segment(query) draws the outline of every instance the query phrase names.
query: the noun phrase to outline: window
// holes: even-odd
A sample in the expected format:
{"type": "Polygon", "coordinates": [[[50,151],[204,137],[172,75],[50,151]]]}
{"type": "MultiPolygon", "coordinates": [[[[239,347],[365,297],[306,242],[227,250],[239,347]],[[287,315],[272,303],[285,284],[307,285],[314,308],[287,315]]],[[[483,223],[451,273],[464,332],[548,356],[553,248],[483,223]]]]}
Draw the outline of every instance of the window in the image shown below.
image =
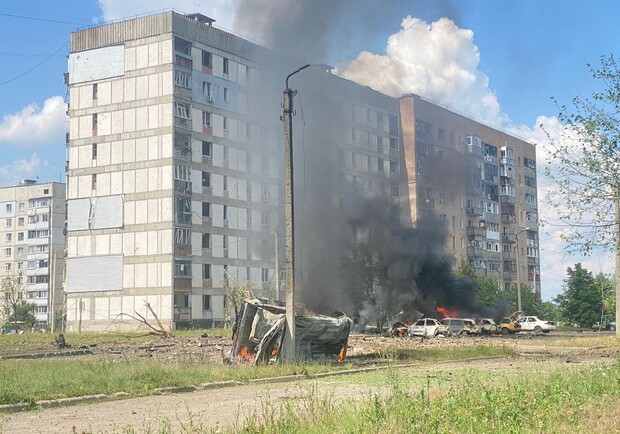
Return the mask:
{"type": "Polygon", "coordinates": [[[7,214],[8,213],[12,212],[12,204],[6,204],[5,206],[7,214]]]}
{"type": "Polygon", "coordinates": [[[211,113],[206,111],[203,111],[202,114],[202,121],[203,127],[211,128],[211,113]]]}
{"type": "Polygon", "coordinates": [[[228,161],[229,159],[229,150],[227,146],[223,146],[223,159],[224,161],[228,161]]]}
{"type": "Polygon", "coordinates": [[[18,205],[18,207],[19,211],[23,211],[24,209],[24,203],[22,202],[21,201],[18,205]]]}
{"type": "Polygon", "coordinates": [[[228,102],[229,100],[229,94],[228,89],[229,88],[225,87],[223,89],[223,97],[225,102],[228,102]]]}
{"type": "Polygon", "coordinates": [[[228,130],[228,119],[225,115],[223,118],[223,128],[224,130],[228,130]]]}
{"type": "Polygon", "coordinates": [[[191,81],[190,76],[186,71],[176,70],[175,69],[174,78],[175,85],[185,88],[190,88],[191,86],[190,85],[191,81]]]}
{"type": "Polygon", "coordinates": [[[202,155],[205,156],[211,157],[212,155],[212,142],[206,141],[202,141],[202,155]]]}
{"type": "Polygon", "coordinates": [[[202,278],[205,279],[211,279],[211,264],[203,264],[202,271],[202,278]]]}
{"type": "Polygon", "coordinates": [[[246,280],[249,281],[251,280],[251,267],[246,267],[246,280]]]}
{"type": "Polygon", "coordinates": [[[98,84],[96,83],[93,84],[92,93],[92,97],[93,101],[96,101],[98,98],[98,84]]]}
{"type": "Polygon", "coordinates": [[[98,118],[97,113],[96,113],[92,115],[92,124],[93,134],[97,134],[96,133],[98,126],[98,118]]]}
{"type": "Polygon", "coordinates": [[[22,256],[24,253],[24,248],[22,247],[18,247],[17,250],[17,254],[18,256],[22,256]]]}
{"type": "Polygon", "coordinates": [[[247,209],[246,212],[247,213],[246,216],[247,225],[250,226],[251,226],[252,222],[252,211],[251,209],[247,209]]]}
{"type": "Polygon", "coordinates": [[[443,142],[445,141],[445,130],[441,129],[439,129],[438,132],[438,139],[443,142]]]}
{"type": "Polygon", "coordinates": [[[265,211],[264,211],[262,212],[261,213],[261,225],[266,226],[268,226],[270,222],[270,217],[269,212],[265,211]]]}
{"type": "Polygon", "coordinates": [[[224,191],[228,191],[228,176],[224,175],[223,178],[223,189],[224,191]]]}
{"type": "Polygon", "coordinates": [[[202,53],[202,66],[208,68],[212,68],[212,57],[211,53],[203,50],[202,53]]]}
{"type": "Polygon", "coordinates": [[[378,172],[384,172],[384,160],[380,158],[378,160],[378,167],[377,165],[378,172]]]}
{"type": "Polygon", "coordinates": [[[93,173],[91,181],[92,186],[92,190],[96,190],[97,186],[97,175],[93,173]]]}
{"type": "Polygon", "coordinates": [[[5,266],[5,271],[10,271],[11,269],[11,263],[6,263],[5,266]]]}
{"type": "Polygon", "coordinates": [[[211,187],[211,179],[210,172],[203,171],[202,174],[202,186],[205,187],[211,187]]]}
{"type": "Polygon", "coordinates": [[[393,150],[398,150],[398,142],[396,138],[390,138],[389,143],[390,149],[393,150]]]}
{"type": "Polygon", "coordinates": [[[190,166],[182,164],[175,164],[174,173],[174,179],[177,180],[186,181],[190,181],[191,179],[191,170],[190,166]]]}
{"type": "Polygon", "coordinates": [[[179,245],[188,245],[190,242],[191,231],[187,228],[175,228],[175,243],[179,245]]]}
{"type": "Polygon", "coordinates": [[[188,112],[189,112],[188,107],[188,106],[179,102],[175,103],[174,111],[174,115],[181,118],[188,119],[189,119],[188,112]]]}
{"type": "Polygon", "coordinates": [[[185,57],[182,55],[176,54],[175,57],[175,64],[179,66],[180,67],[190,70],[192,69],[192,59],[190,58],[185,57]]]}
{"type": "Polygon", "coordinates": [[[4,253],[5,251],[5,257],[11,257],[12,253],[12,249],[10,248],[5,248],[4,253]]]}
{"type": "Polygon", "coordinates": [[[175,218],[177,223],[186,224],[190,224],[192,215],[191,204],[191,199],[185,197],[175,196],[175,218]]]}
{"type": "Polygon", "coordinates": [[[211,248],[211,234],[209,233],[203,233],[202,236],[202,248],[211,248]]]}
{"type": "Polygon", "coordinates": [[[203,311],[207,311],[211,310],[211,296],[209,295],[203,294],[202,297],[202,307],[203,311]]]}
{"type": "Polygon", "coordinates": [[[95,143],[93,144],[92,145],[92,158],[93,160],[97,159],[97,144],[95,143]]]}
{"type": "Polygon", "coordinates": [[[174,41],[174,47],[175,51],[189,56],[191,55],[191,42],[182,39],[175,36],[174,41]]]}
{"type": "Polygon", "coordinates": [[[7,242],[11,242],[12,240],[12,233],[6,233],[5,236],[5,241],[7,242]]]}
{"type": "Polygon", "coordinates": [[[224,74],[228,74],[229,72],[229,60],[227,58],[223,58],[223,72],[224,74]]]}
{"type": "Polygon", "coordinates": [[[209,99],[211,98],[212,94],[212,85],[210,82],[204,81],[203,82],[202,91],[204,96],[205,96],[209,99]]]}
{"type": "Polygon", "coordinates": [[[211,203],[209,202],[202,202],[202,216],[205,217],[210,217],[211,215],[211,203]]]}
{"type": "Polygon", "coordinates": [[[43,194],[49,194],[49,189],[44,189],[43,192],[43,194]]]}
{"type": "Polygon", "coordinates": [[[391,160],[390,163],[390,172],[393,173],[399,173],[399,163],[400,162],[391,160]]]}
{"type": "Polygon", "coordinates": [[[13,219],[11,218],[7,218],[6,221],[6,227],[9,228],[13,226],[13,219]]]}
{"type": "Polygon", "coordinates": [[[225,221],[228,220],[228,205],[223,205],[223,218],[225,221]]]}
{"type": "Polygon", "coordinates": [[[397,184],[391,184],[391,195],[394,196],[399,196],[399,185],[397,184]]]}
{"type": "Polygon", "coordinates": [[[269,280],[269,269],[267,268],[261,268],[261,281],[264,282],[268,282],[269,280]]]}
{"type": "Polygon", "coordinates": [[[378,153],[382,153],[384,152],[383,143],[383,137],[381,136],[377,136],[377,149],[378,153]]]}
{"type": "MultiPolygon", "coordinates": [[[[18,270],[22,270],[23,268],[23,264],[25,263],[21,262],[18,262],[17,264],[17,268],[18,270]]],[[[23,253],[23,249],[22,249],[21,253],[22,255],[23,253]]],[[[18,250],[18,254],[20,254],[19,252],[19,248],[18,250]]]]}
{"type": "Polygon", "coordinates": [[[183,260],[175,260],[174,266],[175,268],[175,277],[190,277],[191,279],[191,261],[183,260]]]}
{"type": "Polygon", "coordinates": [[[267,184],[261,184],[261,198],[263,202],[268,202],[269,200],[269,185],[267,184]]]}

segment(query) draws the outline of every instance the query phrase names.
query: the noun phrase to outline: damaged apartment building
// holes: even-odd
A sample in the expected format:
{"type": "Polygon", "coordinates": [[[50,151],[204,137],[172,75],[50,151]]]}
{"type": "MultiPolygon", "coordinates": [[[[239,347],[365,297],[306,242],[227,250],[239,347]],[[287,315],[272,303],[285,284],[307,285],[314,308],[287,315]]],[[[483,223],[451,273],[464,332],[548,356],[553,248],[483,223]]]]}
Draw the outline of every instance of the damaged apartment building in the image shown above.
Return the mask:
{"type": "MultiPolygon", "coordinates": [[[[215,27],[211,18],[168,11],[72,32],[67,83],[70,91],[68,157],[68,198],[66,296],[68,330],[130,329],[138,326],[135,313],[154,319],[144,304],[148,303],[166,328],[216,325],[228,319],[226,288],[251,283],[257,294],[273,299],[280,299],[276,255],[283,259],[283,127],[279,120],[284,77],[303,63],[284,60],[271,50],[215,27]]],[[[411,95],[393,98],[334,75],[327,66],[314,66],[291,80],[303,99],[296,100],[295,151],[294,155],[299,277],[303,280],[321,273],[321,261],[328,261],[324,241],[337,226],[328,224],[346,204],[348,194],[343,185],[352,185],[363,196],[380,195],[389,198],[386,210],[407,225],[412,225],[421,213],[434,212],[448,227],[450,234],[444,245],[458,257],[467,257],[477,269],[508,286],[516,285],[517,263],[522,267],[521,282],[539,287],[537,237],[535,146],[411,95]],[[439,175],[443,163],[458,166],[453,180],[439,175]]]]}

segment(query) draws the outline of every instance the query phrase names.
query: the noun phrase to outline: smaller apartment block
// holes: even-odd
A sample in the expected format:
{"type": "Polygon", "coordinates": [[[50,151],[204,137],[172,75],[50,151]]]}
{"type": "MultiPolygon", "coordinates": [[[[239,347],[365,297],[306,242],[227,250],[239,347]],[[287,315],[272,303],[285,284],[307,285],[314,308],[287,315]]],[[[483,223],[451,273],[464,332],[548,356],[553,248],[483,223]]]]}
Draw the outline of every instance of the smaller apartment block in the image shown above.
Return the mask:
{"type": "MultiPolygon", "coordinates": [[[[27,180],[16,186],[0,188],[0,271],[3,277],[15,278],[23,289],[22,297],[26,301],[35,305],[35,315],[39,326],[45,326],[50,324],[53,312],[61,310],[63,301],[62,288],[64,267],[65,241],[64,229],[66,216],[65,199],[65,185],[60,183],[39,183],[27,180]]],[[[7,310],[7,306],[3,306],[2,315],[4,319],[10,314],[7,310]]]]}

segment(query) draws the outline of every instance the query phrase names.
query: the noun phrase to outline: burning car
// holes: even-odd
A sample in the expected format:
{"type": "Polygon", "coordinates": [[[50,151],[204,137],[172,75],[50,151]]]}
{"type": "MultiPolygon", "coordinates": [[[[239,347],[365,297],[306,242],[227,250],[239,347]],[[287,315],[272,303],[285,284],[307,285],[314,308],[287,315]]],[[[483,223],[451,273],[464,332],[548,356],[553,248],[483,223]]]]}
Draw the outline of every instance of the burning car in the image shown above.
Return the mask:
{"type": "Polygon", "coordinates": [[[493,319],[489,318],[481,318],[478,322],[478,334],[482,335],[487,334],[495,334],[499,332],[499,327],[493,319]]]}
{"type": "Polygon", "coordinates": [[[516,311],[511,316],[503,318],[498,327],[499,331],[504,335],[515,333],[521,331],[521,324],[517,322],[517,318],[523,313],[520,311],[516,311]]]}
{"type": "Polygon", "coordinates": [[[410,328],[409,334],[415,336],[449,336],[450,332],[447,326],[443,325],[437,320],[433,318],[422,318],[413,324],[410,328]]]}
{"type": "MultiPolygon", "coordinates": [[[[257,299],[246,300],[242,310],[237,319],[233,335],[233,347],[231,351],[232,360],[243,363],[261,364],[276,363],[282,362],[282,350],[286,334],[286,309],[281,306],[265,303],[257,299]]],[[[303,315],[295,315],[296,335],[296,356],[300,360],[337,359],[340,363],[344,361],[349,336],[353,323],[351,319],[345,315],[335,317],[315,314],[306,310],[303,315]]]]}

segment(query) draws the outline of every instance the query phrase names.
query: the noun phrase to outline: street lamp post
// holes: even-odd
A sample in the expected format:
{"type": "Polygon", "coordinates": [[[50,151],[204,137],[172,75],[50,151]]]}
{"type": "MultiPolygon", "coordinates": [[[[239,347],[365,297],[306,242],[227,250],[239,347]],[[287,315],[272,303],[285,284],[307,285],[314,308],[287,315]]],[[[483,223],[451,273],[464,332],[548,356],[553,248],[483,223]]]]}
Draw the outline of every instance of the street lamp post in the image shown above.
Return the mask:
{"type": "Polygon", "coordinates": [[[521,295],[520,274],[520,268],[519,259],[520,255],[519,248],[519,235],[526,231],[530,229],[527,227],[516,233],[516,255],[517,277],[517,285],[518,307],[517,311],[522,311],[522,299],[521,295]]]}
{"type": "Polygon", "coordinates": [[[287,363],[295,362],[296,356],[295,300],[295,291],[294,286],[295,282],[294,269],[295,265],[294,258],[294,216],[293,199],[294,195],[293,182],[293,145],[292,118],[294,114],[293,103],[293,97],[296,91],[289,88],[289,78],[295,74],[311,66],[307,64],[293,72],[286,77],[283,99],[283,115],[281,119],[284,123],[285,147],[285,247],[286,265],[285,269],[286,275],[286,335],[284,341],[283,361],[287,363]]]}

